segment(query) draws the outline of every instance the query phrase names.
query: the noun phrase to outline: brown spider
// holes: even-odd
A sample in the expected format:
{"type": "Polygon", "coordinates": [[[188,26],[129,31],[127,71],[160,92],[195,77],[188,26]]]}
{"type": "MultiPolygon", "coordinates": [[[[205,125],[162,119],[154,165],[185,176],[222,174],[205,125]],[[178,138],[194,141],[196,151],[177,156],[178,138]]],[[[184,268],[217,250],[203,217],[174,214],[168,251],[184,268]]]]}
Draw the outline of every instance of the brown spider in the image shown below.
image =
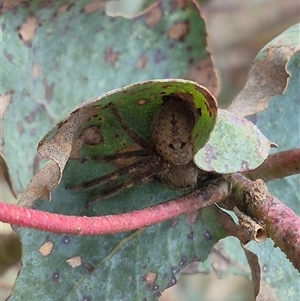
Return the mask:
{"type": "Polygon", "coordinates": [[[125,124],[114,105],[111,102],[108,107],[127,135],[133,139],[135,148],[129,151],[121,151],[116,154],[94,159],[97,161],[113,162],[119,169],[91,181],[69,187],[68,188],[74,190],[81,190],[94,188],[102,184],[106,185],[104,190],[99,194],[89,200],[89,203],[111,196],[142,181],[152,178],[168,183],[179,189],[184,190],[193,189],[196,185],[201,175],[201,180],[207,177],[207,173],[201,171],[193,164],[193,154],[192,131],[196,120],[200,115],[192,102],[175,95],[163,96],[163,103],[160,109],[153,119],[151,137],[152,139],[151,144],[140,137],[125,124]],[[118,184],[116,180],[125,175],[131,176],[118,184]]]}

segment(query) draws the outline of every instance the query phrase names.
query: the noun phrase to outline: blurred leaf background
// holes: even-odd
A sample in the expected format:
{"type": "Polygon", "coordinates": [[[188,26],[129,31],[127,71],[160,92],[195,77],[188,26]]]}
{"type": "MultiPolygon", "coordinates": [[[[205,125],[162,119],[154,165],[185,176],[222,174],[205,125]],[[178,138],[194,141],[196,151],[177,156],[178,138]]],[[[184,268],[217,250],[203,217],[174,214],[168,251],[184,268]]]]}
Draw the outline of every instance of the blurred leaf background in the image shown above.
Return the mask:
{"type": "MultiPolygon", "coordinates": [[[[299,2],[295,0],[282,1],[278,0],[261,0],[248,2],[241,0],[210,0],[201,2],[202,13],[205,18],[208,32],[210,49],[214,57],[221,81],[221,92],[218,98],[221,107],[225,107],[243,86],[250,66],[258,51],[268,42],[283,31],[299,21],[299,2]]],[[[217,277],[215,271],[209,274],[203,273],[192,275],[195,271],[204,270],[198,266],[189,267],[181,277],[177,285],[166,291],[161,301],[180,300],[199,301],[199,290],[206,296],[206,300],[226,300],[226,291],[229,295],[229,300],[234,294],[238,300],[251,300],[251,283],[247,278],[232,275],[221,280],[217,277]],[[220,292],[222,297],[214,295],[220,292]],[[202,288],[199,283],[203,284],[202,288]]],[[[1,245],[0,260],[0,300],[4,300],[9,294],[20,265],[20,246],[15,234],[11,231],[10,226],[1,223],[0,241],[1,245]]],[[[114,15],[124,12],[128,16],[136,13],[153,1],[137,0],[132,0],[129,7],[128,1],[107,1],[107,13],[114,15]]],[[[14,203],[16,202],[3,178],[2,171],[0,193],[2,201],[14,203]]],[[[234,254],[230,254],[227,258],[223,259],[226,264],[230,263],[242,269],[244,258],[239,259],[234,258],[234,254]],[[240,264],[236,263],[241,260],[240,264]]],[[[223,243],[237,244],[237,241],[226,240],[217,245],[211,256],[216,256],[223,243]]],[[[18,1],[5,1],[1,6],[7,8],[18,5],[18,1]]],[[[5,109],[5,100],[2,98],[0,116],[2,116],[5,109]]],[[[4,166],[1,161],[2,170],[4,166]]]]}

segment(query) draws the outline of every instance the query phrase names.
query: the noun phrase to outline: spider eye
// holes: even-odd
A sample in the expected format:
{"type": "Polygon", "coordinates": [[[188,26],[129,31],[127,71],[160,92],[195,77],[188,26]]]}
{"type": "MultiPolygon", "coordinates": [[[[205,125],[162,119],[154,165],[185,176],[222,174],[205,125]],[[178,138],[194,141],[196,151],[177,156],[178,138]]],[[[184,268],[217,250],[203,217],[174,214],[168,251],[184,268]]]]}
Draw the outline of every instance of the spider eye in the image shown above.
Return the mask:
{"type": "Polygon", "coordinates": [[[175,149],[174,145],[170,143],[168,146],[169,146],[169,148],[173,149],[171,150],[175,150],[175,149]]]}

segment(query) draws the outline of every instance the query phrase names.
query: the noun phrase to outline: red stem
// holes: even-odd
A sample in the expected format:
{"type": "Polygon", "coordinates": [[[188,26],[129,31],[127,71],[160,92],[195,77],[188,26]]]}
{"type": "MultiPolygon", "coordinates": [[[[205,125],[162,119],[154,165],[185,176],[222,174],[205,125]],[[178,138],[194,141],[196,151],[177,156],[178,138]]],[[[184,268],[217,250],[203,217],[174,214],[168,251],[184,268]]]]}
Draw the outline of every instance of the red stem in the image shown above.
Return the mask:
{"type": "Polygon", "coordinates": [[[286,255],[286,256],[292,263],[297,270],[300,271],[300,217],[296,215],[293,211],[277,198],[269,194],[267,198],[262,201],[249,205],[249,210],[254,214],[256,218],[260,219],[265,225],[266,230],[270,237],[275,243],[286,255]]]}
{"type": "Polygon", "coordinates": [[[300,148],[284,151],[275,154],[269,155],[265,161],[258,167],[255,169],[242,173],[251,180],[260,179],[264,180],[265,182],[280,178],[282,178],[296,174],[299,174],[300,170],[300,148]]]}
{"type": "Polygon", "coordinates": [[[233,194],[235,201],[234,205],[236,205],[249,215],[259,221],[264,227],[268,235],[281,250],[285,253],[287,257],[298,271],[300,271],[300,217],[296,215],[293,211],[277,198],[271,194],[269,192],[265,184],[262,180],[251,181],[239,174],[232,175],[233,194]]]}
{"type": "Polygon", "coordinates": [[[98,235],[111,234],[129,231],[142,228],[159,223],[163,222],[188,212],[202,208],[224,200],[228,195],[228,183],[222,182],[217,185],[211,185],[204,189],[174,200],[163,203],[156,206],[140,210],[117,215],[110,215],[93,217],[81,216],[70,216],[59,214],[46,212],[8,204],[0,202],[0,220],[18,226],[26,227],[49,232],[60,234],[89,235],[98,235]]]}

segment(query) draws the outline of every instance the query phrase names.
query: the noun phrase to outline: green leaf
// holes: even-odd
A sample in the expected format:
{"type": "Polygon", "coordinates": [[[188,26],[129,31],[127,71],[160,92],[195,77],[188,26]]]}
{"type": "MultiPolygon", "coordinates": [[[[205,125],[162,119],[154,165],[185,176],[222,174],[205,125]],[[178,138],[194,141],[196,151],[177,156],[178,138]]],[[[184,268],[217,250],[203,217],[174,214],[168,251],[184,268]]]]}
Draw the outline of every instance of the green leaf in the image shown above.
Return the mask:
{"type": "Polygon", "coordinates": [[[57,1],[45,4],[45,1],[32,1],[26,6],[18,6],[12,11],[7,11],[1,18],[3,32],[2,45],[3,52],[2,69],[2,93],[9,99],[10,105],[3,120],[3,152],[17,190],[22,191],[33,175],[42,163],[34,151],[38,142],[53,125],[67,112],[87,98],[104,93],[110,90],[136,82],[157,78],[187,78],[203,84],[212,91],[217,85],[210,56],[206,49],[206,34],[204,21],[199,15],[199,10],[193,2],[188,2],[182,6],[172,5],[167,1],[160,2],[134,19],[108,17],[105,13],[104,2],[96,4],[88,0],[80,0],[74,4],[67,1],[57,1]]]}
{"type": "Polygon", "coordinates": [[[194,160],[195,164],[200,168],[207,171],[214,171],[218,173],[231,173],[250,170],[254,169],[262,163],[268,155],[270,147],[272,144],[251,122],[243,118],[237,116],[225,110],[219,110],[217,121],[216,125],[206,145],[195,155],[194,160]]]}
{"type": "MultiPolygon", "coordinates": [[[[130,170],[140,169],[138,181],[144,181],[143,173],[147,173],[147,177],[157,175],[149,169],[145,169],[145,164],[155,169],[164,169],[156,164],[163,164],[157,149],[153,144],[151,133],[153,119],[158,113],[166,98],[175,97],[177,103],[182,106],[188,104],[197,115],[193,132],[193,139],[189,143],[195,142],[197,148],[201,148],[207,141],[216,121],[217,107],[216,101],[209,91],[196,83],[184,80],[156,80],[135,84],[119,89],[110,92],[91,100],[73,111],[68,116],[49,132],[39,145],[38,151],[45,158],[54,160],[57,164],[57,169],[53,164],[49,164],[35,175],[20,199],[19,205],[31,207],[38,198],[44,197],[50,200],[51,191],[58,185],[66,164],[75,164],[72,160],[68,163],[69,159],[82,160],[79,177],[74,178],[74,183],[70,182],[69,186],[77,186],[76,183],[85,183],[97,179],[100,175],[99,173],[93,174],[89,165],[89,160],[97,165],[97,170],[101,171],[101,178],[107,175],[113,179],[106,179],[104,183],[109,184],[114,178],[119,177],[116,187],[134,179],[137,175],[133,173],[132,178],[123,177],[124,173],[130,174],[130,170]],[[119,169],[123,170],[119,175],[109,176],[110,173],[119,169]],[[124,153],[128,153],[131,161],[126,160],[124,153]],[[137,167],[131,160],[139,162],[137,167]]],[[[82,184],[78,189],[86,189],[88,185],[82,184]]],[[[164,158],[168,163],[172,163],[168,158],[164,158]]],[[[163,124],[164,129],[169,125],[163,124]]],[[[175,134],[172,132],[172,139],[175,134]]]]}
{"type": "MultiPolygon", "coordinates": [[[[216,87],[216,80],[209,54],[206,50],[206,34],[204,22],[196,5],[192,1],[182,5],[165,1],[159,2],[144,13],[133,19],[115,18],[106,16],[103,6],[87,1],[60,1],[46,3],[42,1],[31,1],[28,6],[18,7],[2,15],[3,41],[3,91],[10,103],[3,122],[4,152],[13,180],[19,190],[23,189],[41,163],[34,151],[40,139],[64,114],[87,98],[135,82],[157,78],[187,78],[201,83],[212,90],[216,87]]],[[[27,229],[19,229],[23,247],[22,267],[10,300],[144,300],[156,300],[164,288],[175,283],[181,269],[194,260],[204,260],[214,244],[228,233],[218,224],[219,212],[212,207],[165,223],[134,232],[108,236],[92,237],[61,236],[27,229]]],[[[41,198],[34,207],[43,210],[68,214],[92,216],[103,214],[114,214],[148,207],[182,195],[184,192],[159,182],[145,182],[124,190],[121,194],[111,197],[87,207],[86,203],[101,187],[94,190],[77,191],[65,188],[80,179],[80,173],[84,165],[88,173],[87,177],[91,179],[113,170],[114,166],[91,160],[81,161],[73,156],[66,166],[59,186],[54,190],[51,203],[41,198]]],[[[148,101],[149,116],[142,110],[143,117],[131,114],[128,121],[148,122],[154,114],[148,101]]],[[[143,137],[149,135],[149,124],[147,128],[135,126],[134,130],[143,137]]],[[[120,145],[118,139],[112,140],[105,146],[113,152],[112,144],[120,145]]],[[[107,121],[117,125],[114,119],[102,110],[107,121]]],[[[120,115],[128,108],[119,104],[120,115]]],[[[125,136],[124,143],[128,146],[132,141],[125,136]]],[[[86,155],[93,156],[93,150],[87,148],[86,155]]],[[[62,145],[70,145],[70,141],[62,140],[62,145]]],[[[55,129],[48,138],[53,138],[56,133],[55,129]]],[[[115,131],[122,131],[121,127],[116,126],[115,131]]]]}

